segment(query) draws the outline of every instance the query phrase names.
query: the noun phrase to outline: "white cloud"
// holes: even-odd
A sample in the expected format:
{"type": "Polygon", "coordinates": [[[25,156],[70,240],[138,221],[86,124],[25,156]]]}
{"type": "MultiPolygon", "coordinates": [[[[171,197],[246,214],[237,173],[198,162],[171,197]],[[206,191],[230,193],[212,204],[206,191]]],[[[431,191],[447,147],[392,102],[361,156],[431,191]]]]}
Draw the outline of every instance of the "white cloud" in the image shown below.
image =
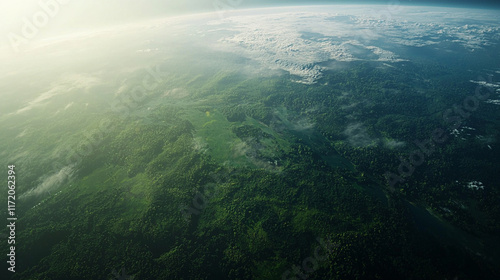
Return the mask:
{"type": "Polygon", "coordinates": [[[209,22],[210,30],[215,30],[224,35],[215,46],[219,50],[234,52],[259,62],[265,68],[283,70],[300,77],[299,82],[310,84],[320,79],[325,68],[319,64],[330,60],[345,61],[364,60],[394,62],[406,60],[387,48],[388,44],[397,51],[397,45],[420,47],[436,45],[444,41],[454,42],[472,51],[492,44],[491,39],[499,37],[500,27],[488,19],[488,12],[479,13],[477,12],[465,13],[463,9],[448,9],[427,7],[423,10],[419,8],[407,8],[395,10],[389,19],[384,19],[375,7],[369,6],[353,8],[336,6],[266,9],[262,13],[236,12],[224,19],[209,22]],[[463,24],[469,20],[473,23],[483,19],[485,24],[463,24]],[[379,45],[382,38],[385,45],[379,45]]]}
{"type": "Polygon", "coordinates": [[[58,95],[62,95],[70,92],[74,90],[79,90],[81,89],[86,90],[92,87],[102,83],[100,79],[96,77],[86,74],[66,74],[57,82],[53,83],[50,89],[42,93],[37,97],[27,103],[27,105],[17,110],[14,114],[20,114],[31,110],[36,107],[46,103],[50,99],[58,95]]]}
{"type": "Polygon", "coordinates": [[[67,104],[64,109],[65,110],[69,109],[74,103],[75,102],[71,102],[67,104]]]}
{"type": "Polygon", "coordinates": [[[57,172],[49,176],[43,180],[41,184],[34,188],[21,195],[22,198],[26,197],[37,196],[43,193],[48,192],[54,190],[68,180],[71,179],[75,171],[74,166],[66,166],[57,172]]]}
{"type": "Polygon", "coordinates": [[[146,48],[148,49],[144,49],[136,50],[137,53],[146,53],[155,52],[159,51],[159,48],[155,48],[151,49],[152,48],[146,48]]]}
{"type": "Polygon", "coordinates": [[[348,32],[344,23],[329,20],[330,14],[303,13],[286,13],[261,16],[263,15],[230,18],[225,21],[224,25],[230,25],[232,31],[237,31],[237,34],[227,36],[219,40],[218,48],[222,48],[228,51],[237,52],[257,61],[269,69],[281,69],[300,77],[302,83],[311,84],[317,81],[322,75],[323,68],[317,64],[333,60],[342,61],[349,61],[367,59],[362,55],[357,55],[355,51],[374,56],[373,60],[386,61],[401,61],[394,53],[375,46],[366,46],[353,39],[346,39],[352,37],[352,33],[348,32]],[[309,32],[316,33],[318,26],[326,26],[318,38],[306,38],[309,32]],[[337,34],[346,36],[344,40],[338,40],[342,37],[329,38],[325,37],[325,33],[337,34]],[[296,18],[307,18],[304,21],[296,18]],[[325,25],[328,21],[329,27],[325,25]]]}
{"type": "Polygon", "coordinates": [[[390,149],[401,148],[399,147],[403,147],[407,144],[405,142],[393,140],[392,139],[390,140],[385,140],[384,142],[384,146],[390,149]]]}
{"type": "Polygon", "coordinates": [[[480,189],[484,189],[484,184],[482,182],[478,181],[472,181],[470,182],[469,182],[465,185],[470,189],[476,189],[476,190],[480,189]]]}
{"type": "Polygon", "coordinates": [[[179,99],[189,96],[189,92],[184,88],[176,88],[169,90],[165,91],[164,95],[162,96],[170,97],[174,98],[179,99]]]}
{"type": "Polygon", "coordinates": [[[23,131],[16,136],[16,138],[20,138],[26,135],[28,131],[28,129],[24,129],[23,131]]]}
{"type": "Polygon", "coordinates": [[[486,87],[499,88],[500,88],[500,84],[491,83],[484,81],[478,81],[470,80],[470,82],[486,87]]]}
{"type": "Polygon", "coordinates": [[[347,137],[347,141],[353,146],[358,146],[365,147],[378,142],[378,139],[372,139],[369,135],[366,129],[363,125],[362,123],[352,123],[347,126],[343,133],[347,137]]]}
{"type": "Polygon", "coordinates": [[[315,124],[313,121],[307,118],[303,118],[293,123],[291,129],[298,131],[304,131],[309,130],[314,128],[315,124]]]}
{"type": "Polygon", "coordinates": [[[500,100],[494,100],[490,99],[486,101],[485,102],[487,103],[496,105],[500,105],[500,100]]]}

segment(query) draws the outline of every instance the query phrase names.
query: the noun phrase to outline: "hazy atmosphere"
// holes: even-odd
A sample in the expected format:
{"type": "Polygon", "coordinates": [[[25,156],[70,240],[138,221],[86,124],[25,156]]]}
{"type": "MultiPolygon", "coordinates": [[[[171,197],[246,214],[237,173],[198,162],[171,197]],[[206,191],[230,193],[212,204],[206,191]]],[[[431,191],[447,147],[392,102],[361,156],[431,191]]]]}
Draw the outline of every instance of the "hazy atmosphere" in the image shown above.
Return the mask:
{"type": "Polygon", "coordinates": [[[465,279],[500,279],[500,161],[500,7],[496,1],[250,1],[246,0],[184,1],[124,1],[41,0],[0,2],[0,171],[6,183],[1,190],[3,229],[0,234],[4,264],[0,279],[465,279]]]}

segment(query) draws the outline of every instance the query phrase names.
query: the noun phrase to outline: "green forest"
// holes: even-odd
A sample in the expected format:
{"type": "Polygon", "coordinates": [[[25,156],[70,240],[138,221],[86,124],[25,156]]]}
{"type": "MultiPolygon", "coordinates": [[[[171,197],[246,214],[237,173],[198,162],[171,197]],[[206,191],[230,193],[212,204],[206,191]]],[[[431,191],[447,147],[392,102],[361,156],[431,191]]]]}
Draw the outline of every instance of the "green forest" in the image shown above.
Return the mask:
{"type": "MultiPolygon", "coordinates": [[[[18,201],[16,272],[1,279],[69,280],[76,279],[271,279],[498,279],[500,256],[500,175],[498,171],[500,152],[491,139],[500,137],[498,107],[481,102],[475,110],[465,110],[463,101],[474,94],[478,85],[468,82],[471,78],[437,64],[404,62],[406,67],[382,67],[380,63],[353,62],[340,70],[327,71],[317,84],[298,84],[290,74],[270,77],[249,77],[236,71],[173,76],[137,102],[128,104],[126,110],[114,111],[104,105],[88,115],[70,114],[24,140],[14,140],[18,132],[12,127],[3,138],[21,142],[37,153],[25,166],[9,158],[1,158],[2,166],[17,164],[19,183],[26,190],[37,187],[43,175],[68,171],[56,190],[21,195],[18,201]],[[480,181],[485,187],[476,189],[467,187],[472,181],[480,181]],[[172,90],[183,84],[187,94],[172,90]],[[422,148],[418,143],[432,143],[422,148]]],[[[479,90],[484,96],[492,90],[484,86],[479,90]]],[[[2,243],[2,252],[8,252],[8,244],[2,243]]],[[[35,128],[37,120],[27,120],[35,128]]],[[[14,142],[4,142],[4,148],[14,142]]]]}

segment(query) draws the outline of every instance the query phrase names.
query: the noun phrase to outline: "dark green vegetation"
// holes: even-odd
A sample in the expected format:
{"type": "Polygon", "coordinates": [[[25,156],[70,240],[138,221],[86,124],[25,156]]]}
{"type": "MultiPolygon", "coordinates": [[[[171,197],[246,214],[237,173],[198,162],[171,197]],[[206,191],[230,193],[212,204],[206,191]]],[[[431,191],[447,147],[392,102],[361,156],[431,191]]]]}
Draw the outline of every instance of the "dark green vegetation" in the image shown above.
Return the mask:
{"type": "Polygon", "coordinates": [[[314,255],[318,237],[336,244],[307,279],[498,279],[500,221],[498,160],[500,148],[488,149],[488,139],[499,138],[498,106],[483,103],[462,125],[476,128],[463,140],[452,135],[407,178],[391,193],[384,175],[388,171],[397,173],[400,157],[406,157],[418,147],[412,142],[430,138],[434,129],[451,127],[443,120],[442,113],[475,92],[468,75],[461,76],[437,65],[395,64],[396,68],[383,67],[379,64],[355,63],[348,68],[327,73],[317,85],[296,84],[286,75],[276,78],[250,78],[232,73],[166,80],[164,87],[172,83],[187,84],[186,94],[179,90],[154,92],[133,106],[126,116],[104,110],[86,117],[60,121],[74,133],[58,133],[55,125],[25,143],[40,148],[38,163],[28,167],[18,166],[20,183],[31,188],[42,183],[36,179],[74,161],[78,163],[75,173],[57,189],[20,200],[18,225],[17,272],[12,279],[113,279],[112,271],[123,268],[137,279],[281,279],[283,273],[314,255]],[[85,133],[97,129],[104,118],[112,124],[88,153],[80,159],[72,153],[85,137],[85,133]],[[67,152],[56,159],[63,163],[52,164],[59,137],[66,139],[67,152]],[[479,180],[486,186],[484,190],[470,190],[464,184],[479,180]]]}

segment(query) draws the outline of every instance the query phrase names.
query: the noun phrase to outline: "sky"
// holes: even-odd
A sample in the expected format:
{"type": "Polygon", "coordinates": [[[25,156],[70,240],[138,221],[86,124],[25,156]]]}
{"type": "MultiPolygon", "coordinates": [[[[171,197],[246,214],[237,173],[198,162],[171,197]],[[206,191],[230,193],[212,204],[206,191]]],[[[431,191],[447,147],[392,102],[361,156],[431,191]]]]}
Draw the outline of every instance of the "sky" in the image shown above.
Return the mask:
{"type": "MultiPolygon", "coordinates": [[[[317,4],[352,4],[357,2],[342,0],[317,0],[313,1],[295,0],[166,0],[0,0],[0,46],[12,44],[12,40],[22,40],[29,36],[38,37],[49,37],[58,34],[65,34],[89,30],[102,26],[117,25],[138,20],[203,12],[213,12],[236,9],[241,9],[268,6],[308,5],[317,4]],[[28,36],[21,33],[26,31],[28,36]]],[[[377,0],[356,3],[368,3],[386,5],[397,3],[404,5],[441,5],[445,6],[466,5],[479,7],[500,9],[500,0],[443,0],[437,1],[415,0],[377,0]]]]}

